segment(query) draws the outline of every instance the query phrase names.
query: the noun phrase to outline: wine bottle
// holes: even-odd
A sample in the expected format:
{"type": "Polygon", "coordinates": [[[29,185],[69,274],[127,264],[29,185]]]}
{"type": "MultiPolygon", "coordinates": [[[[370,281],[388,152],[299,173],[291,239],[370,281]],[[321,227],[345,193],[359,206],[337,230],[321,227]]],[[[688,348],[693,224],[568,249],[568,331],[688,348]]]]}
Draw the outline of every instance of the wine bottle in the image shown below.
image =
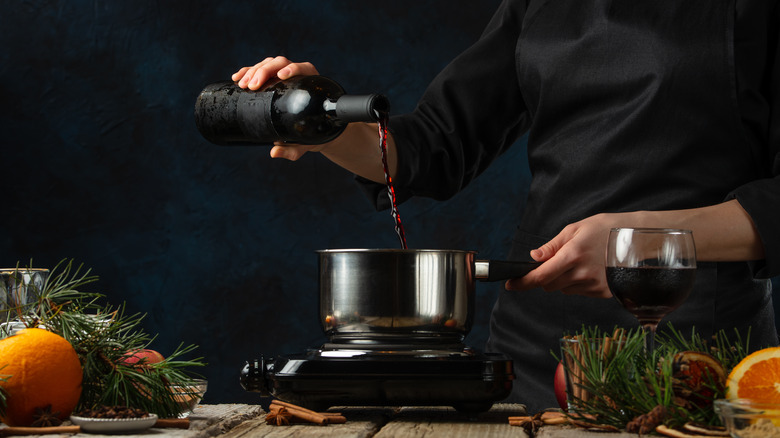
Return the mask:
{"type": "Polygon", "coordinates": [[[277,80],[267,84],[258,91],[242,89],[232,82],[223,82],[211,84],[205,87],[198,97],[195,106],[195,117],[197,126],[202,135],[210,142],[221,145],[255,144],[259,145],[280,142],[304,144],[321,144],[336,138],[350,122],[364,121],[369,122],[378,121],[389,112],[389,103],[388,99],[380,94],[360,95],[348,95],[341,86],[332,80],[323,76],[297,76],[283,81],[277,80]]]}

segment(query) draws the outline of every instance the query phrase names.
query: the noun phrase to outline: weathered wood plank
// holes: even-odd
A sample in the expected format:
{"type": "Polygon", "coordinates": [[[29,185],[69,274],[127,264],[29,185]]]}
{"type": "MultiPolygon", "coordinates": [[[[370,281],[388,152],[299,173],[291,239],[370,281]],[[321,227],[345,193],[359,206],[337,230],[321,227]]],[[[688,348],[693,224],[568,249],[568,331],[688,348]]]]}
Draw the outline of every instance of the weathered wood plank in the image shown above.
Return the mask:
{"type": "Polygon", "coordinates": [[[166,436],[191,437],[204,438],[218,436],[227,432],[239,425],[259,417],[264,418],[265,413],[259,405],[233,404],[221,404],[217,405],[201,405],[197,407],[190,416],[191,423],[189,430],[180,430],[187,433],[180,435],[168,434],[169,429],[152,429],[153,431],[158,430],[164,432],[166,436]]]}
{"type": "Polygon", "coordinates": [[[528,438],[523,428],[508,425],[508,416],[526,415],[523,405],[505,404],[497,404],[490,411],[476,415],[460,413],[449,407],[402,408],[375,436],[376,438],[405,437],[446,438],[511,437],[528,438]]]}
{"type": "Polygon", "coordinates": [[[536,438],[582,438],[583,436],[587,436],[587,438],[637,438],[637,434],[630,434],[626,432],[609,432],[587,431],[581,428],[577,428],[572,426],[545,426],[540,428],[536,435],[536,438]]]}
{"type": "Polygon", "coordinates": [[[220,438],[252,438],[256,437],[273,438],[368,438],[373,437],[376,433],[388,420],[393,414],[393,410],[389,408],[364,408],[338,407],[328,410],[332,412],[339,412],[347,418],[347,422],[343,424],[320,425],[308,424],[295,424],[283,426],[269,425],[265,424],[264,416],[243,423],[224,434],[220,438]]]}
{"type": "MultiPolygon", "coordinates": [[[[152,435],[162,435],[175,438],[206,438],[218,436],[244,422],[265,414],[259,405],[233,404],[221,404],[219,405],[202,405],[197,407],[190,417],[190,425],[188,429],[170,428],[152,428],[137,434],[122,434],[122,438],[147,438],[152,435]]],[[[55,435],[31,435],[31,437],[57,438],[62,437],[86,438],[113,437],[118,435],[102,435],[82,432],[77,434],[55,435]]]]}

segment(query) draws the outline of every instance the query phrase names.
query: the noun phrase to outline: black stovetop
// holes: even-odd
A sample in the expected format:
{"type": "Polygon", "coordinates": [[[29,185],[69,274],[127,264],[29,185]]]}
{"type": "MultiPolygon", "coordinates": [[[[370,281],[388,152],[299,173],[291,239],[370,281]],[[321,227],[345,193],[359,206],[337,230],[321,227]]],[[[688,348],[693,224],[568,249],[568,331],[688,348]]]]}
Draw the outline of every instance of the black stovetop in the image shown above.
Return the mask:
{"type": "Polygon", "coordinates": [[[482,353],[461,344],[388,344],[349,342],[351,343],[331,343],[300,353],[250,361],[242,372],[242,384],[245,389],[314,409],[325,409],[331,406],[424,406],[443,405],[466,411],[484,411],[510,394],[514,377],[511,360],[502,354],[482,353]]]}

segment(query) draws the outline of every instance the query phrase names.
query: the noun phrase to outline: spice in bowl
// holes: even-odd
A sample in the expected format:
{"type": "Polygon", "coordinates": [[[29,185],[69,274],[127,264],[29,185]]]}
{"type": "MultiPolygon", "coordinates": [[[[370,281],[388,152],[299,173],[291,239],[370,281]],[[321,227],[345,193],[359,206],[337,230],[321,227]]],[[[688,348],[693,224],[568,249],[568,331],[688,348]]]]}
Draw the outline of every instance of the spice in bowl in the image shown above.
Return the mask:
{"type": "Polygon", "coordinates": [[[714,402],[714,409],[720,416],[725,427],[732,437],[741,438],[780,438],[780,404],[770,403],[762,403],[745,399],[719,399],[714,402]]]}
{"type": "Polygon", "coordinates": [[[73,414],[80,417],[93,418],[109,418],[116,419],[149,417],[149,413],[143,410],[124,406],[102,406],[94,409],[85,409],[73,414]]]}

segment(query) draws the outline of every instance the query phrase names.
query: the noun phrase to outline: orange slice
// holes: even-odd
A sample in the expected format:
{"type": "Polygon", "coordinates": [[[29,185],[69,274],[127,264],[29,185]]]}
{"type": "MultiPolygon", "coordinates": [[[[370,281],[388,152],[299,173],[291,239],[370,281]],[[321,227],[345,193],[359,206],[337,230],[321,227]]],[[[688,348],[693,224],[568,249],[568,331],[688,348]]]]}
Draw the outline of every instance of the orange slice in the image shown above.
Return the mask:
{"type": "Polygon", "coordinates": [[[764,403],[780,403],[780,347],[772,347],[757,351],[747,356],[733,368],[727,379],[726,398],[741,398],[764,403]]]}

